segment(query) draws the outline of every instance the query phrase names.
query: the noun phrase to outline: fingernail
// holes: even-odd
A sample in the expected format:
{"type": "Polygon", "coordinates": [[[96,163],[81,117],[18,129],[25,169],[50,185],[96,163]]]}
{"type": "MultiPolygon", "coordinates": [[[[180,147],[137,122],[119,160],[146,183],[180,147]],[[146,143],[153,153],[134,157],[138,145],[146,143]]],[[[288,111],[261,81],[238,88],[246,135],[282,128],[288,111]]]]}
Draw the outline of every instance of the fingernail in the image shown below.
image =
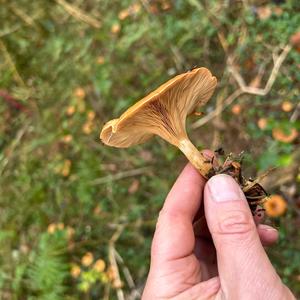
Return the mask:
{"type": "Polygon", "coordinates": [[[236,201],[245,199],[245,197],[239,186],[236,182],[231,176],[224,174],[218,174],[220,175],[213,176],[207,183],[211,196],[214,201],[219,202],[236,201]]]}

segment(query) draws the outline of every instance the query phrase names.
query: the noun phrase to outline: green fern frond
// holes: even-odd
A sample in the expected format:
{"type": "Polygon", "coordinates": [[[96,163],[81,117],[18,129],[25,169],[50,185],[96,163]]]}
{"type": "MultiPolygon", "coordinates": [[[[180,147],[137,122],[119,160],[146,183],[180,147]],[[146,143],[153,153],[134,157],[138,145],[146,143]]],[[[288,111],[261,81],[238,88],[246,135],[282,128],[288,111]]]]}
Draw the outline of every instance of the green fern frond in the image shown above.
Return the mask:
{"type": "Polygon", "coordinates": [[[38,249],[33,258],[33,262],[28,271],[28,277],[30,284],[31,295],[30,299],[49,300],[60,300],[64,299],[64,294],[66,290],[65,282],[68,275],[68,265],[65,259],[66,243],[66,239],[63,231],[52,234],[42,234],[38,247],[38,249]]]}

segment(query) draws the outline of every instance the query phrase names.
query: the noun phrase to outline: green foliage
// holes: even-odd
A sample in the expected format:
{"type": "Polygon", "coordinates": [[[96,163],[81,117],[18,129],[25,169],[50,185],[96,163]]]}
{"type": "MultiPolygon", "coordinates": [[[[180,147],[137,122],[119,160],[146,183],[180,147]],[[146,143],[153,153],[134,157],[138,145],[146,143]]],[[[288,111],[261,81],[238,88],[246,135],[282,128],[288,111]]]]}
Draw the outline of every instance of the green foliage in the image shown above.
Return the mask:
{"type": "MultiPolygon", "coordinates": [[[[118,262],[125,295],[129,295],[134,289],[141,291],[149,267],[149,250],[158,212],[171,185],[186,161],[178,151],[159,139],[131,149],[116,149],[105,147],[99,142],[99,132],[104,122],[116,117],[130,105],[169,78],[196,65],[209,67],[219,80],[218,89],[203,113],[208,114],[216,108],[216,99],[228,97],[238,86],[227,69],[228,52],[234,57],[238,70],[248,84],[260,73],[259,88],[266,84],[275,59],[293,34],[300,30],[300,8],[298,0],[287,0],[280,6],[267,0],[263,6],[258,1],[242,2],[229,6],[230,1],[211,1],[185,0],[167,1],[146,1],[88,0],[70,1],[72,12],[58,1],[3,0],[0,11],[0,146],[0,294],[6,299],[98,299],[105,296],[109,299],[117,299],[113,279],[106,280],[110,264],[108,249],[112,237],[120,226],[125,227],[115,245],[120,256],[118,262]],[[107,267],[101,276],[93,270],[93,264],[82,268],[81,259],[88,252],[106,261],[107,267]],[[130,271],[135,283],[135,288],[129,286],[124,275],[125,266],[130,271]],[[73,276],[70,271],[75,263],[83,271],[79,277],[73,276]],[[265,19],[258,15],[260,7],[266,7],[270,13],[265,19]],[[101,26],[95,26],[91,19],[100,22],[101,26]],[[70,238],[67,229],[76,231],[70,238]],[[62,222],[65,230],[55,228],[62,222]]],[[[243,94],[235,100],[242,110],[239,114],[233,114],[231,106],[225,107],[223,115],[195,130],[188,128],[193,141],[198,147],[213,148],[221,146],[228,152],[246,152],[245,168],[252,177],[274,165],[285,171],[300,163],[295,159],[299,150],[299,136],[288,143],[277,140],[273,130],[278,128],[287,134],[293,130],[300,131],[299,118],[291,119],[299,106],[299,73],[300,57],[298,47],[293,47],[281,67],[270,92],[265,96],[243,94]],[[282,109],[283,101],[288,101],[292,108],[289,112],[282,109]],[[262,118],[267,125],[263,128],[259,125],[262,118]]],[[[285,282],[300,296],[299,271],[294,266],[299,265],[299,203],[299,170],[293,169],[293,179],[282,185],[277,185],[270,192],[282,192],[288,202],[288,213],[273,221],[280,229],[280,243],[270,250],[270,258],[285,282]]],[[[190,124],[198,119],[191,117],[190,124]]]]}
{"type": "Polygon", "coordinates": [[[68,274],[69,267],[64,257],[66,250],[67,243],[66,242],[65,232],[61,231],[57,231],[54,235],[52,234],[45,233],[41,235],[37,250],[32,253],[31,262],[27,273],[29,285],[28,285],[31,295],[28,299],[55,300],[64,299],[64,295],[66,291],[66,281],[68,274]]]}

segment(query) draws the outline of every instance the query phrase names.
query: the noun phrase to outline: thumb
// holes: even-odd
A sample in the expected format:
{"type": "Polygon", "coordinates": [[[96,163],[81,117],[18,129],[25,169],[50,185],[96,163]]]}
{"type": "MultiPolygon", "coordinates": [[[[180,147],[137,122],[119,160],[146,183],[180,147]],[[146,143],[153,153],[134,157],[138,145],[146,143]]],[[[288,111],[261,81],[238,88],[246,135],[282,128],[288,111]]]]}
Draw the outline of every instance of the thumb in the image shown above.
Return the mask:
{"type": "Polygon", "coordinates": [[[255,299],[255,293],[260,293],[265,284],[268,287],[280,284],[280,280],[269,260],[262,245],[249,207],[246,199],[242,191],[239,186],[232,177],[224,174],[213,176],[207,183],[204,192],[205,213],[209,229],[212,235],[216,250],[219,274],[221,282],[222,289],[228,299],[248,299],[247,294],[255,299]]]}

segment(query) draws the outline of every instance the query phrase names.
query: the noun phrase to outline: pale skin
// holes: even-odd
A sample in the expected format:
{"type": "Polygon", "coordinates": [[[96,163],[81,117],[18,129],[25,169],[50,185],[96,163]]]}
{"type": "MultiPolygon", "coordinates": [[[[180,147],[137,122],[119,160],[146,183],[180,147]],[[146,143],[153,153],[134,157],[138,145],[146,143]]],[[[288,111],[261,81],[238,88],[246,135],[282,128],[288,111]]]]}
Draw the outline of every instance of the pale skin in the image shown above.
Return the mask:
{"type": "Polygon", "coordinates": [[[278,237],[277,231],[273,228],[266,225],[256,225],[248,205],[239,187],[232,178],[227,175],[216,175],[207,182],[192,165],[188,164],[181,173],[167,197],[159,216],[153,240],[151,252],[151,265],[143,295],[141,300],[204,300],[208,299],[253,300],[260,300],[270,299],[274,300],[295,299],[292,293],[282,282],[271,263],[263,247],[275,243],[278,237]],[[204,212],[208,227],[203,226],[202,238],[195,238],[192,224],[202,203],[204,203],[205,212],[204,212]]]}

